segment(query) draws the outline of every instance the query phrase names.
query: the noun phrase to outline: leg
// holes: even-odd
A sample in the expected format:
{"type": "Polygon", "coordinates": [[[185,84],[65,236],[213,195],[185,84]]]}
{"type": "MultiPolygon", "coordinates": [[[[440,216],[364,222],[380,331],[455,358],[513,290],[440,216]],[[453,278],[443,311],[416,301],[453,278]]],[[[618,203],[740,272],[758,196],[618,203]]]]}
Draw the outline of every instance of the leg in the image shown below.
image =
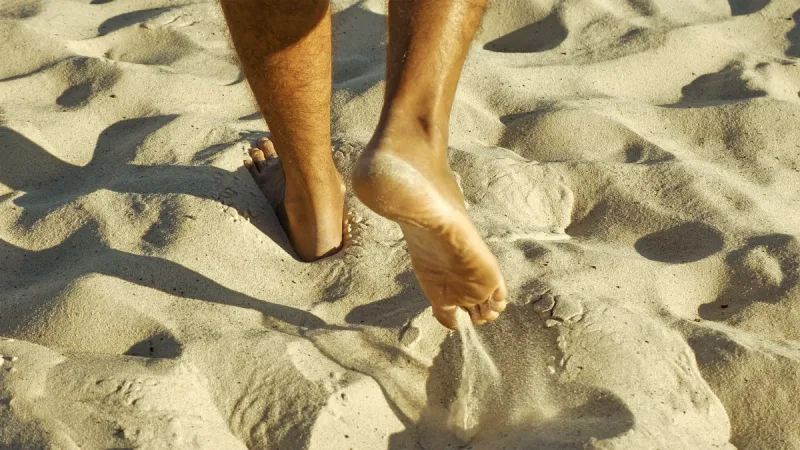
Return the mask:
{"type": "Polygon", "coordinates": [[[253,161],[245,162],[268,197],[273,195],[267,161],[277,150],[285,179],[285,190],[273,203],[294,248],[301,260],[312,261],[337,251],[342,241],[342,221],[344,197],[344,185],[331,157],[330,111],[331,93],[331,22],[329,0],[222,0],[221,4],[244,72],[272,134],[272,142],[262,141],[258,148],[250,150],[253,161]]]}
{"type": "Polygon", "coordinates": [[[476,323],[495,319],[505,307],[506,288],[498,263],[475,229],[464,206],[464,199],[448,166],[448,122],[461,70],[481,17],[486,0],[389,0],[389,44],[384,108],[375,134],[359,160],[353,179],[356,194],[371,209],[399,224],[407,241],[414,269],[421,286],[432,303],[434,314],[441,323],[451,328],[456,328],[455,312],[459,306],[467,309],[476,323]]]}

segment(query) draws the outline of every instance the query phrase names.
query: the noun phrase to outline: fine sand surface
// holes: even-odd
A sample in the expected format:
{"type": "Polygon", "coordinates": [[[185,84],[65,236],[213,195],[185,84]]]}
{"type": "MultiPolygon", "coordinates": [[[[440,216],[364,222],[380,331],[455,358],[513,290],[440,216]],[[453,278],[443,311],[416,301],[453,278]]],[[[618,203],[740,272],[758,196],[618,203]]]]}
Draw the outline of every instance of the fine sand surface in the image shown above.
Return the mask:
{"type": "MultiPolygon", "coordinates": [[[[416,282],[399,229],[350,197],[346,246],[340,254],[310,265],[296,261],[275,216],[241,163],[250,142],[269,134],[239,69],[216,1],[143,0],[1,0],[0,5],[0,337],[0,448],[39,449],[164,448],[243,449],[444,449],[464,446],[458,436],[474,436],[468,448],[617,449],[800,449],[800,35],[800,4],[795,0],[493,0],[466,66],[452,117],[451,160],[477,226],[501,262],[513,302],[500,321],[476,329],[500,376],[485,373],[490,365],[435,322],[416,282]],[[453,404],[476,425],[469,431],[454,429],[453,404]],[[470,392],[468,401],[454,402],[458,392],[470,392]]],[[[334,157],[346,176],[375,126],[382,100],[386,9],[383,0],[335,1],[334,157]]]]}

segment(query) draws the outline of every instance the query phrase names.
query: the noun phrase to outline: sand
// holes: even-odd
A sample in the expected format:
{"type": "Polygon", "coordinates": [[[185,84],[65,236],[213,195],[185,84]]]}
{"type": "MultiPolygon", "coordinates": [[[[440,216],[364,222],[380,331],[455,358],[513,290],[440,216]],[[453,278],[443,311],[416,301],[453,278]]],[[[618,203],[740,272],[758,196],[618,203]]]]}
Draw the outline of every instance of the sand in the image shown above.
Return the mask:
{"type": "MultiPolygon", "coordinates": [[[[346,249],[312,265],[296,261],[275,216],[241,163],[249,144],[269,134],[239,70],[218,5],[214,1],[134,0],[4,0],[0,5],[0,385],[0,448],[407,449],[419,448],[800,449],[800,149],[800,4],[792,0],[494,0],[466,64],[452,117],[451,159],[475,222],[503,266],[512,302],[502,319],[474,331],[497,366],[498,378],[465,369],[461,337],[438,326],[414,277],[399,229],[349,196],[346,249]],[[469,444],[447,425],[465,373],[471,377],[469,444]]],[[[336,0],[335,11],[334,158],[345,176],[370,136],[382,102],[386,8],[381,0],[336,0]]]]}
{"type": "Polygon", "coordinates": [[[461,344],[462,367],[459,386],[452,404],[449,406],[448,428],[457,437],[466,443],[472,441],[480,428],[482,407],[488,397],[495,394],[494,389],[501,381],[501,375],[492,357],[488,353],[472,323],[468,313],[464,309],[456,311],[456,315],[461,344]]]}

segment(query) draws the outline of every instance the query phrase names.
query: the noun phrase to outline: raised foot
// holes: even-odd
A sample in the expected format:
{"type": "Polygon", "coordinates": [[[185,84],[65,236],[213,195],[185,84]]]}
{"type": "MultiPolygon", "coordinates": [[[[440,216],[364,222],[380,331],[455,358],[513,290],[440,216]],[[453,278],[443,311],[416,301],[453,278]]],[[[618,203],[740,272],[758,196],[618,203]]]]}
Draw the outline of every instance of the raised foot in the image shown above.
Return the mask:
{"type": "Polygon", "coordinates": [[[258,141],[257,146],[249,150],[251,160],[243,161],[260,189],[276,212],[278,218],[299,258],[307,262],[314,261],[336,253],[341,248],[345,187],[340,175],[331,162],[329,170],[313,177],[301,178],[289,182],[284,175],[283,169],[273,144],[270,140],[263,138],[258,141]]]}
{"type": "Polygon", "coordinates": [[[460,307],[468,311],[474,323],[479,324],[496,319],[506,306],[506,287],[497,261],[476,230],[464,207],[464,200],[452,174],[444,164],[428,164],[417,159],[405,157],[404,151],[415,151],[417,155],[427,150],[418,146],[402,148],[386,145],[371,145],[361,156],[354,171],[353,182],[355,193],[363,203],[377,213],[399,224],[406,239],[413,267],[420,285],[432,304],[434,316],[446,327],[457,330],[456,310],[460,307]]]}

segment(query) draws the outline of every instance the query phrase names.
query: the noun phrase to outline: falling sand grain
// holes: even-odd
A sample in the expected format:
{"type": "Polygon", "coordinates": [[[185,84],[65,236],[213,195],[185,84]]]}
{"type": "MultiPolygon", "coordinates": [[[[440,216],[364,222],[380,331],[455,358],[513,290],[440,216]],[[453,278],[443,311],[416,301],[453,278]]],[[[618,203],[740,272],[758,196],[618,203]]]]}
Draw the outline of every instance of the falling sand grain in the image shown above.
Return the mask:
{"type": "Polygon", "coordinates": [[[470,441],[477,433],[479,424],[481,398],[487,394],[490,389],[499,385],[500,374],[493,360],[484,347],[466,311],[459,309],[457,313],[457,318],[462,347],[462,373],[456,398],[451,405],[448,420],[448,428],[460,439],[466,442],[470,441]]]}

